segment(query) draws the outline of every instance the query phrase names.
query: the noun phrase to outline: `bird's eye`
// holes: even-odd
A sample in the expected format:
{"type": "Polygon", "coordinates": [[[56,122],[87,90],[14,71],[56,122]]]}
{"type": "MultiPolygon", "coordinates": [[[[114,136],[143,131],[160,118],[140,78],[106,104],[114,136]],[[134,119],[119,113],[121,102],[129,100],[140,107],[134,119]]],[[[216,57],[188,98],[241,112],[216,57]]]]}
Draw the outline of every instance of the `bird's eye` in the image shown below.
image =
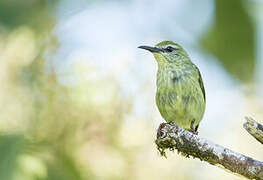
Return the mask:
{"type": "Polygon", "coordinates": [[[166,46],[166,50],[169,52],[171,52],[175,49],[173,47],[169,46],[167,48],[166,46]]]}

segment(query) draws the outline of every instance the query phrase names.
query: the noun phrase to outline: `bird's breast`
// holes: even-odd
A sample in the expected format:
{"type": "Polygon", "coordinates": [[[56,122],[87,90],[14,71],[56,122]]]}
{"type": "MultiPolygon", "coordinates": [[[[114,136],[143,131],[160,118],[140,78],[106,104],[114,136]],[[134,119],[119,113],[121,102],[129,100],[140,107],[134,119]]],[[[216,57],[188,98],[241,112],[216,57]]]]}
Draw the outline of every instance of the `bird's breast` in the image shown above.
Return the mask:
{"type": "Polygon", "coordinates": [[[183,93],[183,86],[185,79],[185,74],[182,72],[174,70],[167,70],[163,69],[165,70],[158,70],[157,77],[157,82],[156,102],[158,107],[160,111],[164,111],[166,109],[170,107],[174,107],[176,105],[175,104],[183,93]]]}
{"type": "Polygon", "coordinates": [[[156,103],[158,108],[163,118],[168,122],[176,122],[183,127],[187,125],[182,123],[190,124],[190,120],[196,119],[196,122],[199,122],[201,120],[204,110],[204,102],[201,89],[198,82],[198,78],[197,74],[193,71],[189,71],[185,70],[183,71],[177,70],[171,69],[173,70],[158,70],[157,77],[157,82],[156,103]]]}
{"type": "Polygon", "coordinates": [[[181,70],[177,69],[177,70],[174,68],[170,69],[166,68],[168,69],[164,69],[158,70],[157,75],[157,79],[156,86],[157,84],[157,89],[164,88],[164,89],[168,89],[172,88],[173,90],[176,86],[180,86],[186,80],[190,77],[188,72],[186,71],[181,70]]]}

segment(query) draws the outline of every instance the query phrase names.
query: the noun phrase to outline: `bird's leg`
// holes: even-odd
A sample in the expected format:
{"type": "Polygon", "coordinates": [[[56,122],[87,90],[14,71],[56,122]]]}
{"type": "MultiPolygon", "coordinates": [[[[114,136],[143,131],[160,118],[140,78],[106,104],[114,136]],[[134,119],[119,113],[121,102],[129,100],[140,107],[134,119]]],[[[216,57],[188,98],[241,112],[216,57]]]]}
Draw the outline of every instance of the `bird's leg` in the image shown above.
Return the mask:
{"type": "Polygon", "coordinates": [[[197,124],[196,128],[194,128],[194,124],[195,120],[194,119],[191,123],[190,128],[190,132],[191,132],[196,135],[198,135],[198,130],[197,132],[198,126],[197,124]]]}

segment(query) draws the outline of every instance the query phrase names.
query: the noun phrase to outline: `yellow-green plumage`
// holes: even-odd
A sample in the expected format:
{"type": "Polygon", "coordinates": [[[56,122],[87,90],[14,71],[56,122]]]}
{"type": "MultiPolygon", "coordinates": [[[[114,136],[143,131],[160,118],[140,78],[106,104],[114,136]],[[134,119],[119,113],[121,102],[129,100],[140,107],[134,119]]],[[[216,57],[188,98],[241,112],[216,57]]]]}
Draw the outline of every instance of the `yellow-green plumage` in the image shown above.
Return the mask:
{"type": "Polygon", "coordinates": [[[199,124],[203,116],[205,109],[205,93],[203,84],[202,79],[200,73],[198,69],[191,61],[188,55],[184,49],[179,45],[171,41],[163,41],[154,47],[140,46],[140,48],[148,50],[152,52],[158,64],[157,81],[156,103],[159,110],[162,116],[167,122],[171,122],[176,124],[183,128],[196,132],[199,124]]]}

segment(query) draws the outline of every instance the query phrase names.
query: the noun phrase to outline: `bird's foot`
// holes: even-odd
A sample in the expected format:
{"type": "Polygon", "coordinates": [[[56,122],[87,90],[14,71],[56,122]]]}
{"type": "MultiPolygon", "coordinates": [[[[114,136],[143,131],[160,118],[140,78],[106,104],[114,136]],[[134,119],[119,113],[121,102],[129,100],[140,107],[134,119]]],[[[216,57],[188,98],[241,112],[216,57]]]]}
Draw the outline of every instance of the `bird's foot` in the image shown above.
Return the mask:
{"type": "Polygon", "coordinates": [[[162,136],[162,132],[161,131],[163,127],[164,127],[166,123],[161,123],[158,128],[157,131],[157,135],[158,137],[162,136]]]}
{"type": "Polygon", "coordinates": [[[190,128],[190,132],[191,132],[196,135],[198,135],[198,131],[197,130],[199,125],[197,125],[194,129],[194,124],[195,120],[194,119],[191,123],[190,128]]]}
{"type": "Polygon", "coordinates": [[[192,134],[198,135],[198,131],[196,131],[192,129],[191,128],[189,132],[194,133],[192,134]]]}

